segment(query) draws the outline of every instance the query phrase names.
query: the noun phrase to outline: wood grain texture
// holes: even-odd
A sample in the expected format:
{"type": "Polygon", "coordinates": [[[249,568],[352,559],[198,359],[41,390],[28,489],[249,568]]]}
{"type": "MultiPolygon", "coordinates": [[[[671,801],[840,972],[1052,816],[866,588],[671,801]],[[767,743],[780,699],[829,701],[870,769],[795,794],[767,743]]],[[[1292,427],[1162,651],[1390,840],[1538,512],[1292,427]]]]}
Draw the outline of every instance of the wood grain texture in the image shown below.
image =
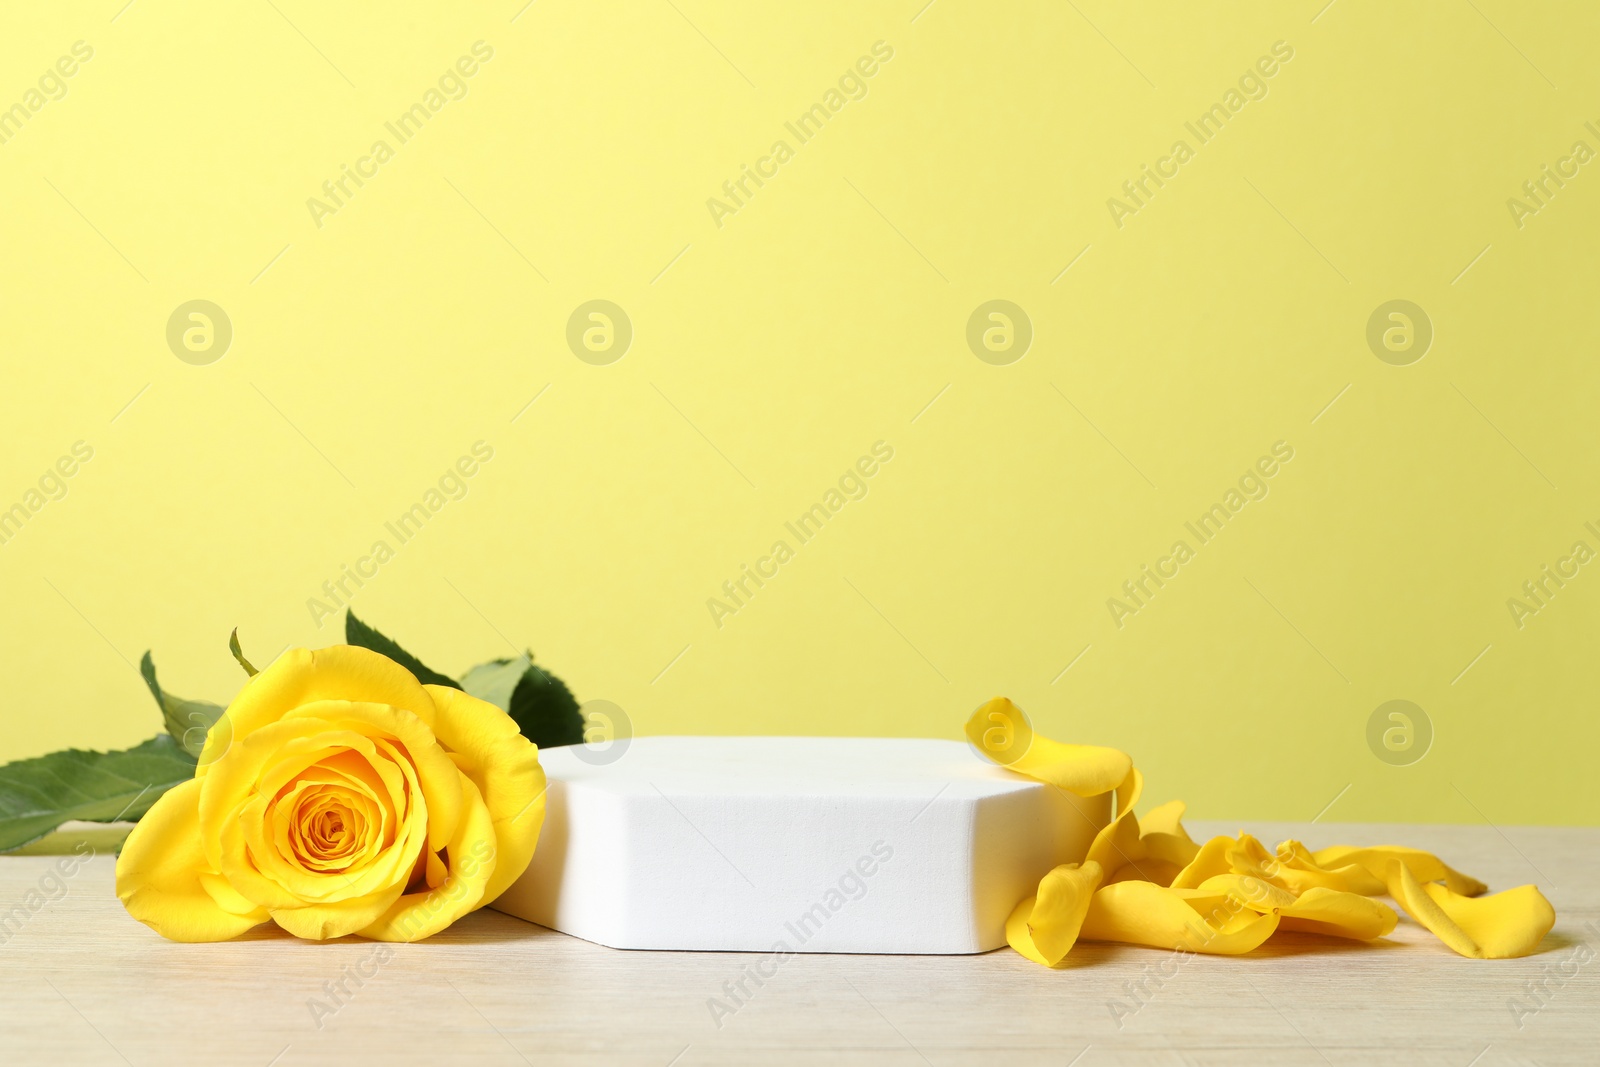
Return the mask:
{"type": "MultiPolygon", "coordinates": [[[[1245,824],[1269,843],[1295,835],[1310,845],[1402,843],[1430,849],[1498,889],[1533,881],[1553,900],[1560,918],[1538,955],[1518,961],[1474,961],[1455,956],[1407,919],[1385,943],[1355,945],[1303,935],[1280,935],[1246,958],[1195,957],[1175,966],[1169,953],[1126,946],[1080,944],[1063,971],[1039,968],[1009,950],[964,957],[801,955],[788,960],[719,1028],[706,1005],[758,957],[747,954],[626,952],[603,948],[490,911],[478,912],[427,943],[401,947],[335,1011],[318,1020],[308,1003],[376,950],[372,942],[305,943],[267,930],[233,943],[193,946],[168,943],[124,914],[112,891],[112,858],[97,856],[68,880],[66,895],[0,932],[0,1056],[6,1064],[136,1065],[475,1064],[674,1065],[1070,1065],[1412,1064],[1457,1067],[1600,1063],[1600,829],[1245,824]],[[1518,1020],[1511,1009],[1532,982],[1542,983],[1543,1008],[1518,1020]],[[1171,978],[1150,979],[1164,964],[1171,978]]],[[[21,904],[54,862],[46,857],[0,857],[0,914],[21,904]]],[[[1198,824],[1195,835],[1239,830],[1239,825],[1198,824]]]]}

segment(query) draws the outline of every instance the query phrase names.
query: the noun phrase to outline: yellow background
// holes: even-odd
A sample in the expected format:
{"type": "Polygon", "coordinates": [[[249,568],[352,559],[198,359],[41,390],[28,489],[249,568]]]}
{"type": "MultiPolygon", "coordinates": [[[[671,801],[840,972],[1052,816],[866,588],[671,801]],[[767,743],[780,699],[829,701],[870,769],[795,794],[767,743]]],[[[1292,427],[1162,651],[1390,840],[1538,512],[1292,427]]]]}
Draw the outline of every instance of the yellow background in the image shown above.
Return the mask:
{"type": "Polygon", "coordinates": [[[16,102],[79,39],[95,54],[0,152],[4,366],[0,505],[10,505],[80,438],[95,456],[0,552],[1,758],[141,741],[160,721],[132,666],[151,647],[169,690],[224,702],[243,679],[224,648],[232,626],[258,661],[287,645],[333,643],[337,625],[314,626],[306,604],[480,439],[495,457],[353,600],[358,613],[450,673],[527,644],[583,698],[616,701],[637,731],[952,736],[980,700],[1007,693],[1050,735],[1127,748],[1147,772],[1149,799],[1187,798],[1196,817],[1592,823],[1599,568],[1587,567],[1519,630],[1505,602],[1600,522],[1595,294],[1600,165],[1592,163],[1519,229],[1505,202],[1600,122],[1595,13],[1583,5],[1309,3],[1188,5],[889,3],[786,6],[658,0],[334,7],[291,0],[230,5],[108,1],[8,9],[0,39],[0,107],[16,102]],[[1105,604],[1280,439],[1296,458],[1124,628],[1105,604]],[[880,39],[895,50],[867,87],[719,229],[705,204],[880,39]],[[880,439],[895,458],[736,615],[715,626],[706,604],[880,439]],[[305,204],[480,39],[495,57],[321,229],[305,204]],[[632,318],[635,339],[619,363],[591,367],[566,347],[567,316],[589,299],[614,300],[632,318]],[[1368,315],[1395,297],[1425,308],[1436,336],[1421,362],[1391,367],[1366,346],[1368,315]],[[1387,699],[1416,701],[1436,730],[1425,759],[1391,767],[1368,750],[1367,718],[1387,699]],[[993,367],[967,349],[968,315],[997,297],[1026,309],[1035,339],[1020,362],[993,367]],[[167,348],[167,317],[192,298],[224,307],[235,338],[220,362],[191,367],[167,348]],[[1209,145],[1184,131],[1278,40],[1295,54],[1209,145]],[[1182,137],[1197,155],[1119,230],[1105,202],[1182,137]]]}

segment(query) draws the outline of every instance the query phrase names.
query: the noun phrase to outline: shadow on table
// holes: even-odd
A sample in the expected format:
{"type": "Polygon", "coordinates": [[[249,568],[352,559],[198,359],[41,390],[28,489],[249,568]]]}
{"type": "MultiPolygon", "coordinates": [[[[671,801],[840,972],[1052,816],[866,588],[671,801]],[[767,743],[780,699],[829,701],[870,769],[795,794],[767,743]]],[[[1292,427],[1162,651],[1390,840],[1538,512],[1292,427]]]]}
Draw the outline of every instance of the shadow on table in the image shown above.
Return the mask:
{"type": "MultiPolygon", "coordinates": [[[[451,946],[530,942],[541,939],[556,938],[566,939],[568,935],[488,909],[481,909],[464,917],[442,931],[414,944],[421,945],[451,946]]],[[[231,944],[266,941],[298,942],[308,945],[330,945],[375,944],[371,940],[353,935],[321,942],[300,939],[269,921],[227,942],[231,944]]]]}

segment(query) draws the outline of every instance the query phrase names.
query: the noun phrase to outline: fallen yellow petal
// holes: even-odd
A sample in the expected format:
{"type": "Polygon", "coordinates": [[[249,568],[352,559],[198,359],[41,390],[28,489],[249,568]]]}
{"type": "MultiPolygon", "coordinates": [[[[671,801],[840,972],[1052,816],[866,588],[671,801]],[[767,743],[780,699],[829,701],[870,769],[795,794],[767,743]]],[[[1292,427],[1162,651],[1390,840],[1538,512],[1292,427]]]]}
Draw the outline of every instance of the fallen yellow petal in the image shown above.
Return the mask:
{"type": "MultiPolygon", "coordinates": [[[[1202,893],[1215,893],[1232,895],[1253,911],[1263,913],[1291,908],[1298,899],[1294,892],[1250,874],[1228,873],[1207,878],[1197,890],[1202,893]]],[[[1191,890],[1181,890],[1187,894],[1191,890]]]]}
{"type": "Polygon", "coordinates": [[[1148,856],[1172,867],[1174,872],[1183,868],[1193,861],[1200,847],[1189,835],[1180,821],[1186,807],[1182,801],[1172,801],[1152,809],[1139,819],[1141,841],[1148,856]]]}
{"type": "Polygon", "coordinates": [[[1125,868],[1129,876],[1144,878],[1138,863],[1147,857],[1141,841],[1138,823],[1130,812],[1125,812],[1099,831],[1091,844],[1086,856],[1086,862],[1093,862],[1109,876],[1104,879],[1108,883],[1121,880],[1125,868]]]}
{"type": "MultiPolygon", "coordinates": [[[[1022,925],[1027,935],[1026,944],[1036,951],[1038,961],[1053,966],[1066,956],[1076,941],[1095,890],[1099,887],[1103,872],[1100,866],[1091,860],[1081,865],[1069,864],[1056,867],[1044,876],[1026,914],[1022,918],[1022,925]]],[[[1008,941],[1013,932],[1008,920],[1008,941]]]]}
{"type": "Polygon", "coordinates": [[[1391,858],[1386,873],[1390,894],[1411,917],[1440,938],[1447,946],[1462,956],[1485,959],[1514,958],[1531,954],[1554,925],[1555,913],[1549,902],[1534,885],[1526,885],[1476,900],[1453,892],[1446,885],[1420,883],[1407,863],[1391,858]]]}
{"type": "Polygon", "coordinates": [[[1028,925],[1037,897],[1029,896],[1018,903],[1008,918],[1005,929],[1008,944],[1027,959],[1045,966],[1056,966],[1041,954],[1034,944],[1028,925]]]}
{"type": "Polygon", "coordinates": [[[1197,888],[1209,878],[1224,874],[1233,873],[1228,854],[1237,844],[1235,839],[1225,836],[1218,836],[1210,839],[1200,846],[1192,859],[1173,879],[1170,884],[1173,889],[1197,888]]]}
{"type": "Polygon", "coordinates": [[[1279,928],[1363,940],[1371,940],[1386,936],[1393,931],[1399,917],[1390,907],[1359,894],[1321,887],[1314,887],[1303,892],[1294,903],[1280,909],[1282,920],[1279,928]]]}
{"type": "Polygon", "coordinates": [[[1416,880],[1423,883],[1441,881],[1454,893],[1470,897],[1480,895],[1488,889],[1483,882],[1450,868],[1430,852],[1399,846],[1355,847],[1351,846],[1334,846],[1314,852],[1312,856],[1324,869],[1354,864],[1364,868],[1382,885],[1388,886],[1388,865],[1391,860],[1399,860],[1405,865],[1416,880]]]}
{"type": "Polygon", "coordinates": [[[1223,894],[1192,900],[1179,892],[1144,881],[1126,881],[1102,887],[1095,893],[1079,933],[1085,940],[1111,941],[1209,954],[1236,955],[1254,950],[1275,931],[1280,921],[1277,913],[1256,914],[1223,894]]]}
{"type": "Polygon", "coordinates": [[[1286,884],[1290,884],[1300,892],[1319,887],[1370,896],[1386,893],[1384,882],[1357,863],[1325,866],[1301,843],[1292,839],[1279,843],[1276,857],[1286,884]]]}
{"type": "MultiPolygon", "coordinates": [[[[1033,733],[1021,711],[1007,698],[999,697],[988,701],[975,712],[965,725],[965,734],[970,742],[989,759],[1018,773],[1053,784],[1080,796],[1095,796],[1124,787],[1130,794],[1137,783],[1131,757],[1119,750],[1097,746],[1063,744],[1033,733]]],[[[1131,801],[1124,806],[1119,796],[1119,808],[1131,807],[1131,801]]]]}
{"type": "Polygon", "coordinates": [[[1336,846],[1313,852],[1296,840],[1283,841],[1273,852],[1248,833],[1196,843],[1182,826],[1183,803],[1169,801],[1136,820],[1132,813],[1144,780],[1125,752],[1093,746],[1065,745],[1035,734],[1024,715],[1008,699],[995,698],[978,709],[964,727],[969,741],[987,758],[1014,771],[1085,797],[1117,792],[1113,819],[1095,835],[1082,867],[1068,863],[1046,874],[1036,894],[1018,903],[1005,924],[1009,944],[1032,961],[1056,967],[1079,938],[1234,956],[1254,950],[1279,928],[1370,941],[1391,934],[1399,918],[1393,908],[1369,898],[1388,892],[1411,916],[1461,954],[1483,959],[1531,954],[1554,924],[1554,910],[1535,886],[1524,886],[1477,901],[1487,887],[1424,851],[1397,846],[1336,846]]]}

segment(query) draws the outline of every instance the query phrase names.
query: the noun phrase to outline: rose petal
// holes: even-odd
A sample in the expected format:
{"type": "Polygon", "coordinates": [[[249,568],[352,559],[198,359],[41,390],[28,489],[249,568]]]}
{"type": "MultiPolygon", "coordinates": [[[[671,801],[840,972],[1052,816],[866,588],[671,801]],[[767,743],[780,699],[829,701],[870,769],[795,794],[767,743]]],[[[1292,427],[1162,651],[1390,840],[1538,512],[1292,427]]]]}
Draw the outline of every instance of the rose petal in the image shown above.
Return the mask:
{"type": "Polygon", "coordinates": [[[1398,917],[1392,908],[1361,894],[1314,886],[1302,893],[1294,903],[1281,909],[1282,921],[1279,928],[1363,940],[1371,940],[1386,936],[1396,927],[1398,917]]]}
{"type": "Polygon", "coordinates": [[[1139,826],[1141,842],[1148,856],[1179,869],[1191,863],[1199,851],[1199,846],[1189,835],[1180,821],[1186,807],[1182,801],[1172,801],[1152,809],[1139,819],[1139,826]]]}
{"type": "Polygon", "coordinates": [[[1445,885],[1420,883],[1407,862],[1391,858],[1385,872],[1390,894],[1411,917],[1440,938],[1447,946],[1462,956],[1485,959],[1514,958],[1531,954],[1554,925],[1555,913],[1549,902],[1534,885],[1526,885],[1477,899],[1458,894],[1445,885]]]}
{"type": "Polygon", "coordinates": [[[384,655],[357,646],[341,645],[315,651],[292,648],[250,679],[224,713],[225,725],[211,729],[200,758],[196,777],[205,778],[215,761],[228,749],[265,726],[279,721],[289,710],[322,700],[348,700],[384,704],[408,710],[431,729],[435,711],[427,692],[411,673],[384,655]]]}
{"type": "Polygon", "coordinates": [[[1086,854],[1086,862],[1092,862],[1109,875],[1105,879],[1106,883],[1122,880],[1126,877],[1136,877],[1148,880],[1140,865],[1147,857],[1140,835],[1138,822],[1130,812],[1125,812],[1099,831],[1086,854]]]}
{"type": "Polygon", "coordinates": [[[495,869],[484,890],[483,904],[491,903],[527,868],[536,848],[544,818],[546,778],[538,759],[538,749],[522,735],[514,719],[496,706],[458,690],[437,686],[426,686],[437,710],[436,733],[459,768],[478,788],[493,822],[497,843],[495,869]]]}
{"type": "Polygon", "coordinates": [[[1274,913],[1256,914],[1224,894],[1186,899],[1184,893],[1143,881],[1126,881],[1101,887],[1094,895],[1079,934],[1082,939],[1138,944],[1161,948],[1224,955],[1237,955],[1254,950],[1276,930],[1280,918],[1274,913]]]}
{"type": "Polygon", "coordinates": [[[1355,864],[1367,871],[1380,885],[1388,886],[1388,865],[1393,859],[1402,862],[1418,882],[1443,881],[1453,893],[1470,897],[1480,895],[1488,889],[1484,883],[1449,867],[1431,853],[1401,846],[1356,847],[1348,846],[1334,846],[1314,852],[1311,856],[1325,869],[1355,864]]]}
{"type": "Polygon", "coordinates": [[[463,915],[482,905],[485,888],[496,865],[496,843],[495,828],[487,806],[473,781],[466,774],[460,774],[464,811],[447,849],[448,873],[444,883],[438,887],[403,895],[369,926],[359,931],[364,936],[378,940],[407,942],[421,940],[447,927],[463,915]]]}
{"type": "Polygon", "coordinates": [[[1034,944],[1028,926],[1028,922],[1036,902],[1036,897],[1029,896],[1018,903],[1007,919],[1005,930],[1008,944],[1027,959],[1045,966],[1056,966],[1043,955],[1034,944]]]}
{"type": "Polygon", "coordinates": [[[335,903],[309,905],[304,907],[272,910],[271,916],[274,922],[296,936],[313,940],[325,940],[360,932],[386,912],[403,893],[404,885],[397,883],[367,895],[340,899],[335,903]]]}
{"type": "Polygon", "coordinates": [[[1002,697],[991,700],[978,709],[965,725],[965,732],[972,745],[987,757],[1015,772],[1053,784],[1081,796],[1096,796],[1125,786],[1130,791],[1135,784],[1132,760],[1126,753],[1107,747],[1063,744],[1033,733],[1023,753],[1009,761],[1000,758],[986,736],[996,721],[1012,724],[1024,722],[1022,714],[1010,700],[1002,697]]]}
{"type": "Polygon", "coordinates": [[[1203,843],[1190,861],[1173,879],[1170,884],[1173,889],[1197,888],[1208,879],[1219,875],[1233,873],[1229,858],[1229,852],[1236,844],[1235,839],[1225,836],[1216,836],[1203,843]]]}
{"type": "Polygon", "coordinates": [[[201,782],[193,778],[165,792],[138,822],[124,844],[116,865],[116,892],[129,914],[171,940],[183,942],[210,942],[233,938],[266,920],[268,914],[258,907],[239,913],[235,897],[226,897],[226,907],[210,894],[199,875],[210,872],[200,840],[198,808],[201,782]]]}
{"type": "Polygon", "coordinates": [[[426,722],[404,708],[362,701],[328,700],[298,707],[284,715],[285,724],[302,718],[326,722],[331,729],[349,729],[376,739],[392,739],[402,745],[415,769],[427,806],[430,849],[437,851],[453,836],[462,801],[458,770],[445,754],[433,729],[438,714],[430,698],[428,706],[434,722],[426,722]]]}
{"type": "Polygon", "coordinates": [[[1036,895],[1017,907],[1007,923],[1008,942],[1029,958],[1053,967],[1066,956],[1076,941],[1095,890],[1099,887],[1103,872],[1099,864],[1089,861],[1082,865],[1068,864],[1056,867],[1041,879],[1036,895]]]}
{"type": "MultiPolygon", "coordinates": [[[[275,800],[271,795],[257,794],[241,807],[234,823],[225,828],[224,841],[231,843],[224,851],[222,868],[248,896],[258,896],[258,882],[265,880],[290,897],[286,900],[270,895],[261,902],[275,909],[369,897],[397,884],[403,887],[418,856],[427,849],[427,804],[402,797],[403,808],[395,813],[398,826],[394,842],[378,851],[354,856],[346,869],[313,870],[278,845],[271,834],[275,800]],[[243,853],[231,845],[236,836],[244,845],[243,853]]],[[[361,752],[369,759],[388,763],[396,769],[411,798],[421,796],[412,765],[391,743],[380,738],[370,739],[345,731],[322,735],[345,740],[352,746],[344,752],[361,752]]]]}
{"type": "MultiPolygon", "coordinates": [[[[366,722],[350,717],[358,706],[345,702],[325,702],[319,706],[346,716],[338,723],[307,716],[293,716],[259,730],[236,745],[215,766],[204,782],[201,800],[201,826],[208,852],[215,852],[217,869],[245,896],[272,910],[290,909],[347,898],[365,898],[404,881],[426,843],[429,808],[410,756],[366,722]],[[270,839],[266,812],[275,797],[260,791],[263,784],[278,784],[280,761],[299,767],[308,759],[342,759],[347,753],[361,757],[386,786],[397,824],[393,843],[364,867],[331,876],[317,875],[289,861],[270,839]]],[[[459,774],[434,741],[434,758],[453,775],[459,774]]]]}
{"type": "Polygon", "coordinates": [[[1062,745],[1032,733],[1018,708],[999,697],[985,704],[964,726],[968,738],[981,753],[1012,770],[1087,796],[1118,790],[1115,818],[1094,837],[1086,861],[1109,870],[1074,931],[1072,899],[1058,884],[1051,899],[1044,889],[1016,905],[1007,921],[1007,941],[1030,960],[1054,966],[1077,939],[1117,941],[1216,954],[1248,953],[1279,928],[1364,940],[1386,937],[1398,922],[1395,910],[1369,898],[1386,890],[1410,915],[1462,955],[1484,958],[1518,957],[1535,951],[1554,923],[1554,910],[1535,886],[1524,886],[1476,901],[1485,884],[1449,867],[1429,852],[1395,846],[1368,848],[1336,846],[1313,853],[1298,841],[1284,841],[1272,852],[1250,834],[1215,837],[1198,846],[1181,826],[1182,803],[1162,804],[1136,823],[1130,811],[1142,788],[1142,778],[1125,755],[1114,750],[1062,745]]]}

